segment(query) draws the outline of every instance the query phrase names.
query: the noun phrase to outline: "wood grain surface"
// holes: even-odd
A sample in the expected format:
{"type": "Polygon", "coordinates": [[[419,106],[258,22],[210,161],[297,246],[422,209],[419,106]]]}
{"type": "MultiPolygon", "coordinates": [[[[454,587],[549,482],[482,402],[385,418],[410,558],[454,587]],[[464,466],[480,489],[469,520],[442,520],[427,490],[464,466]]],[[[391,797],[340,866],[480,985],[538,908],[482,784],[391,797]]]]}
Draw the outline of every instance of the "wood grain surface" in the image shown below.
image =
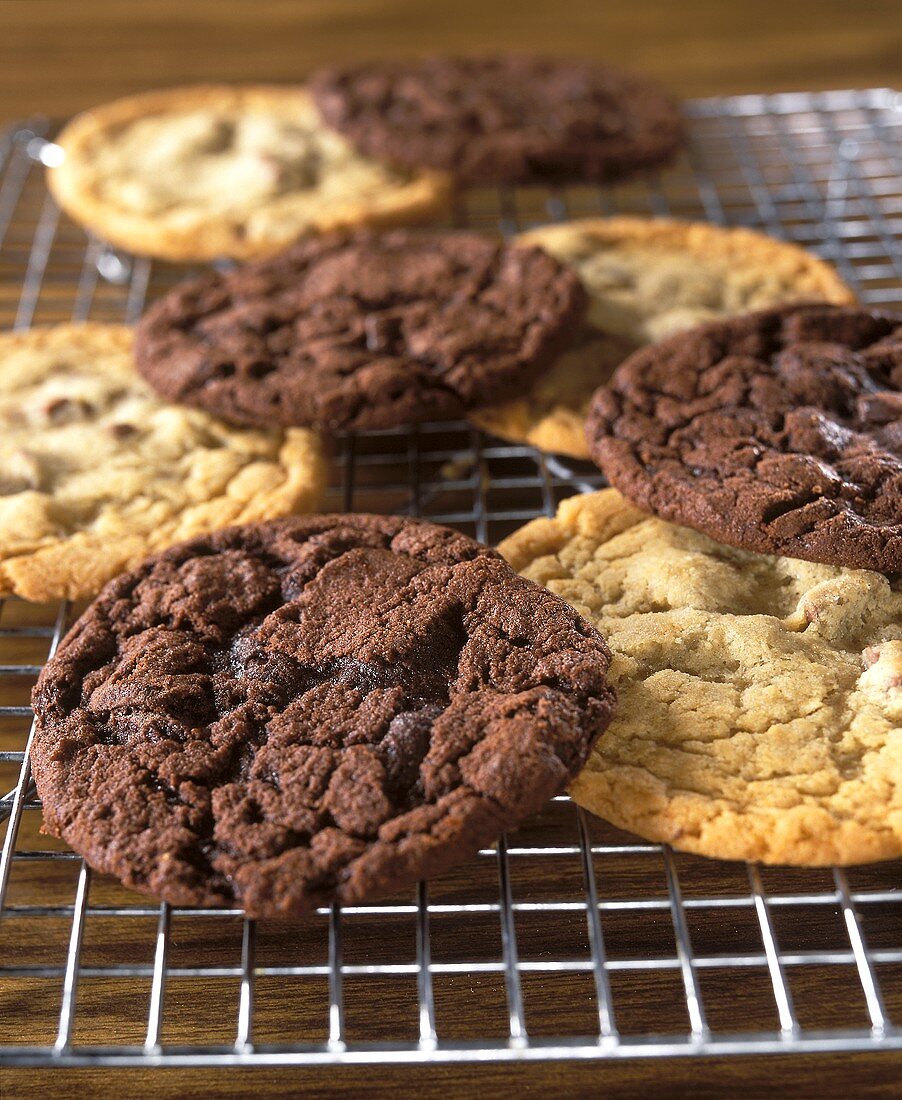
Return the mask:
{"type": "Polygon", "coordinates": [[[485,52],[500,49],[528,49],[609,59],[658,77],[681,96],[886,85],[898,79],[902,42],[902,10],[897,0],[630,0],[621,4],[597,0],[1,0],[0,5],[0,118],[40,112],[63,116],[115,96],[164,84],[217,80],[294,81],[325,61],[381,55],[406,55],[442,51],[485,52]]]}
{"type": "MultiPolygon", "coordinates": [[[[295,80],[324,61],[376,55],[517,48],[607,58],[655,75],[681,96],[892,84],[898,78],[902,17],[898,0],[682,0],[633,0],[619,5],[595,0],[69,0],[0,0],[0,118],[20,118],[38,112],[61,117],[113,97],[158,85],[209,80],[295,80]]],[[[791,1097],[897,1096],[900,1061],[868,1054],[591,1063],[270,1070],[0,1070],[2,1100],[28,1096],[311,1097],[549,1096],[771,1097],[780,1089],[791,1097]]],[[[79,993],[76,1040],[99,1041],[114,1028],[119,1042],[143,1041],[149,981],[84,980],[79,993]]],[[[204,1034],[233,1040],[238,983],[171,981],[167,997],[167,1041],[190,1041],[204,1034]]],[[[260,980],[256,1018],[260,1040],[287,1041],[302,1027],[313,1040],[324,1038],[326,993],[320,985],[260,980]]],[[[857,979],[848,967],[793,968],[791,986],[808,1028],[865,1021],[857,979]]],[[[656,1027],[686,1030],[685,1008],[675,974],[631,972],[613,990],[627,1032],[656,1027]]],[[[19,979],[0,990],[0,1042],[47,1042],[58,1014],[60,979],[19,979]]],[[[710,971],[702,988],[712,1027],[724,1030],[740,1005],[748,1027],[774,1027],[774,1000],[765,971],[710,971]]],[[[462,990],[436,981],[437,1012],[445,1034],[472,1037],[504,1028],[504,990],[499,975],[486,976],[462,990]]],[[[375,1039],[415,1026],[416,990],[347,982],[348,1028],[357,1038],[375,1039]]],[[[591,994],[582,975],[555,982],[524,977],[527,1020],[534,1031],[591,1028],[591,994]]],[[[154,917],[116,921],[91,916],[86,927],[85,964],[98,967],[152,959],[154,917]]],[[[240,922],[179,921],[173,931],[174,967],[236,959],[240,922]]],[[[4,950],[27,964],[58,966],[65,957],[69,918],[4,921],[4,950]]],[[[694,917],[690,933],[701,954],[761,951],[760,934],[749,912],[738,908],[694,917]]],[[[670,919],[614,913],[605,928],[612,957],[674,952],[670,919]]],[[[784,950],[849,947],[836,907],[825,906],[814,914],[781,913],[778,930],[784,950]]],[[[12,904],[72,904],[75,863],[19,868],[10,887],[12,904]]],[[[566,925],[524,920],[518,927],[524,958],[581,957],[587,948],[583,918],[566,925]]],[[[433,928],[442,960],[498,957],[497,916],[433,928]]],[[[363,921],[346,931],[346,962],[409,957],[413,922],[397,920],[390,934],[363,921]]],[[[605,859],[595,868],[614,897],[666,896],[659,861],[605,859]]],[[[261,928],[258,962],[319,957],[324,944],[322,923],[261,928]]],[[[513,888],[530,897],[582,896],[579,868],[531,862],[517,867],[513,888]]],[[[747,888],[743,868],[680,856],[684,888],[718,896],[747,888]]],[[[494,860],[487,858],[436,883],[436,898],[497,900],[494,860]]],[[[898,945],[898,906],[868,907],[866,930],[873,946],[898,945]]],[[[574,828],[571,808],[556,803],[524,833],[573,842],[574,828]]],[[[768,888],[785,891],[829,890],[829,877],[819,872],[767,872],[768,888]]],[[[853,888],[890,889],[899,884],[899,864],[853,873],[853,888]]],[[[108,880],[96,879],[91,892],[92,905],[134,905],[136,898],[108,880]]],[[[885,967],[882,975],[891,1013],[902,1014],[902,967],[885,967]]],[[[42,659],[42,641],[4,648],[0,662],[42,659]]],[[[0,682],[0,705],[27,699],[30,679],[0,682]]],[[[0,728],[0,749],[20,748],[27,725],[23,719],[0,728]]],[[[39,834],[34,812],[23,827],[26,847],[63,848],[39,834]]],[[[47,612],[18,608],[23,622],[46,621],[47,612]]],[[[16,768],[0,765],[4,791],[13,783],[16,768]]],[[[602,823],[593,827],[598,841],[617,839],[602,823]]]]}

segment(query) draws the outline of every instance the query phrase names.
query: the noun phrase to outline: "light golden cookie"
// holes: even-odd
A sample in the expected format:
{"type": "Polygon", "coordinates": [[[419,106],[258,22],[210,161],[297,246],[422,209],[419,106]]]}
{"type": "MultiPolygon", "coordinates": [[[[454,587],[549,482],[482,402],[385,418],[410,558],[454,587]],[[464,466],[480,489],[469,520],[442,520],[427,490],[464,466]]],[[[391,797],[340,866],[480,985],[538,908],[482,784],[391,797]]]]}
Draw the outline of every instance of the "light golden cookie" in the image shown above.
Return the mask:
{"type": "Polygon", "coordinates": [[[619,697],[614,718],[570,791],[577,802],[618,826],[655,841],[711,857],[803,865],[848,864],[902,856],[902,586],[880,574],[746,552],[722,545],[695,531],[646,516],[612,489],[566,499],[554,519],[535,519],[498,547],[517,571],[563,597],[605,635],[615,657],[610,671],[619,697]]]}
{"type": "Polygon", "coordinates": [[[586,414],[592,393],[628,355],[642,345],[703,322],[780,303],[817,300],[839,303],[852,303],[855,297],[829,265],[802,249],[746,229],[727,229],[706,224],[636,217],[590,219],[543,227],[520,235],[519,241],[543,247],[558,259],[574,264],[591,297],[587,331],[572,350],[559,358],[519,399],[471,413],[472,422],[504,439],[529,443],[543,450],[588,460],[589,454],[584,435],[586,414]]]}
{"type": "Polygon", "coordinates": [[[267,519],[317,508],[325,484],[326,464],[319,436],[305,429],[270,431],[236,429],[201,411],[164,403],[132,369],[132,329],[122,325],[85,324],[0,334],[0,596],[11,593],[36,601],[92,595],[110,578],[170,544],[235,523],[267,519]]]}
{"type": "Polygon", "coordinates": [[[450,192],[450,178],[439,172],[396,170],[355,152],[347,140],[324,124],[308,92],[302,87],[256,86],[199,86],[162,90],[121,99],[83,113],[67,125],[56,140],[66,154],[61,164],[48,170],[49,187],[62,207],[77,221],[115,245],[139,253],[183,261],[260,257],[274,252],[309,233],[364,224],[392,224],[422,219],[443,208],[450,192]]]}

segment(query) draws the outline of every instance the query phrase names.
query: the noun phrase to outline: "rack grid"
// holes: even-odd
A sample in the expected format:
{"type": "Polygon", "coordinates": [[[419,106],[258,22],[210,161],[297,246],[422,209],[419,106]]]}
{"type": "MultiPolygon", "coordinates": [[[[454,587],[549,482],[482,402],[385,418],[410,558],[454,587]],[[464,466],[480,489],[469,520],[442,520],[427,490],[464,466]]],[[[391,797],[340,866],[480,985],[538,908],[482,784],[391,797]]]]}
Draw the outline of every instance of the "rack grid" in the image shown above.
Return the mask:
{"type": "MultiPolygon", "coordinates": [[[[448,1062],[902,1049],[902,864],[856,868],[795,870],[703,860],[621,833],[561,798],[470,865],[376,905],[323,909],[303,923],[254,922],[235,910],[181,909],[151,902],[92,872],[74,852],[38,831],[41,815],[29,773],[30,686],[79,608],[39,607],[10,599],[0,606],[0,772],[4,837],[0,870],[0,1060],[16,1065],[184,1065],[448,1062]]],[[[541,221],[615,212],[667,214],[756,227],[811,248],[833,262],[866,303],[902,302],[902,97],[886,89],[712,99],[687,103],[690,151],[668,172],[611,189],[468,191],[458,200],[454,222],[507,233],[541,221]]],[[[492,543],[570,494],[602,485],[598,471],[487,438],[461,422],[338,438],[329,507],[414,514],[451,524],[492,543]]],[[[0,135],[0,325],[20,327],[69,319],[134,320],[147,302],[183,276],[186,270],[115,252],[64,219],[44,188],[40,164],[53,159],[52,124],[38,118],[0,135]]]]}

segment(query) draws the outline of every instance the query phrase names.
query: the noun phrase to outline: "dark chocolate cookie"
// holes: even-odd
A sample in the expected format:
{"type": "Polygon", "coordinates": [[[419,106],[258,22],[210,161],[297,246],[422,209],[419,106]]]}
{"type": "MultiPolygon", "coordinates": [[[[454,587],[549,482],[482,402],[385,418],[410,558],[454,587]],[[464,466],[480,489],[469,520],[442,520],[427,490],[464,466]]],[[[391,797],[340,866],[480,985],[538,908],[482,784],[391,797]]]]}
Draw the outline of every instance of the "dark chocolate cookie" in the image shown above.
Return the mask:
{"type": "Polygon", "coordinates": [[[233,528],[175,547],[109,584],[79,620],[43,672],[33,693],[37,724],[31,760],[49,832],[62,837],[96,868],[175,904],[241,905],[251,915],[294,916],[331,901],[361,902],[463,861],[560,792],[580,768],[611,713],[613,695],[605,680],[610,656],[602,637],[562,600],[516,574],[496,553],[447,528],[396,517],[342,515],[301,518],[233,528]]]}
{"type": "Polygon", "coordinates": [[[371,429],[461,415],[466,409],[511,395],[529,382],[558,352],[586,310],[587,296],[576,274],[540,249],[517,247],[472,232],[391,232],[328,236],[304,241],[276,258],[223,274],[213,272],[179,286],[150,309],[138,327],[136,345],[137,367],[157,390],[171,400],[200,406],[239,424],[371,429]]]}
{"type": "Polygon", "coordinates": [[[683,143],[683,129],[675,103],[653,83],[633,74],[591,62],[518,56],[362,62],[324,70],[314,76],[310,85],[323,118],[347,136],[362,152],[400,166],[442,168],[468,183],[504,183],[604,181],[668,162],[683,143]]]}
{"type": "Polygon", "coordinates": [[[694,329],[637,352],[618,369],[611,382],[596,393],[586,427],[591,454],[613,484],[636,505],[737,547],[831,564],[890,572],[902,571],[902,317],[884,311],[818,305],[762,311],[694,329]]]}

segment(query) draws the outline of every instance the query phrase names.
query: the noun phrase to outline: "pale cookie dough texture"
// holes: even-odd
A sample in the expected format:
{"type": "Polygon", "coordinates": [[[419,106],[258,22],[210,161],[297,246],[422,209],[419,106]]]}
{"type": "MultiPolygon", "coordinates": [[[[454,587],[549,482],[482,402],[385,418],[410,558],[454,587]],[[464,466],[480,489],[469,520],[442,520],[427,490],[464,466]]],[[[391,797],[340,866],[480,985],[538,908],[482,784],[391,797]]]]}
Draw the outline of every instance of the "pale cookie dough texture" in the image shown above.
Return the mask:
{"type": "Polygon", "coordinates": [[[567,351],[519,399],[475,411],[469,418],[480,427],[505,439],[531,444],[544,451],[589,459],[584,426],[591,395],[625,358],[641,346],[700,323],[772,305],[800,301],[854,302],[854,296],[830,266],[801,248],[746,229],[728,229],[706,224],[626,216],[606,219],[590,219],[543,227],[520,235],[521,242],[542,247],[558,259],[575,266],[591,298],[586,328],[567,351]]]}
{"type": "Polygon", "coordinates": [[[63,129],[57,140],[65,155],[61,164],[48,170],[49,187],[61,206],[75,220],[118,247],[175,261],[199,261],[227,257],[243,259],[267,256],[309,233],[364,224],[381,225],[421,220],[444,208],[450,191],[450,178],[439,172],[396,170],[355,152],[347,140],[324,124],[305,88],[269,86],[200,86],[151,92],[115,101],[81,114],[63,129]]]}
{"type": "Polygon", "coordinates": [[[518,572],[559,594],[604,634],[615,657],[610,671],[619,697],[615,716],[570,790],[575,801],[616,825],[651,840],[710,857],[799,865],[847,864],[902,857],[902,585],[880,574],[752,553],[721,545],[700,533],[645,515],[611,489],[565,500],[554,519],[535,519],[498,547],[518,572]]]}
{"type": "Polygon", "coordinates": [[[35,602],[92,595],[109,579],[175,542],[232,524],[315,510],[320,501],[327,471],[319,436],[305,429],[266,431],[234,428],[204,412],[162,402],[133,370],[131,328],[119,325],[85,324],[0,334],[0,596],[13,593],[35,602]]]}

